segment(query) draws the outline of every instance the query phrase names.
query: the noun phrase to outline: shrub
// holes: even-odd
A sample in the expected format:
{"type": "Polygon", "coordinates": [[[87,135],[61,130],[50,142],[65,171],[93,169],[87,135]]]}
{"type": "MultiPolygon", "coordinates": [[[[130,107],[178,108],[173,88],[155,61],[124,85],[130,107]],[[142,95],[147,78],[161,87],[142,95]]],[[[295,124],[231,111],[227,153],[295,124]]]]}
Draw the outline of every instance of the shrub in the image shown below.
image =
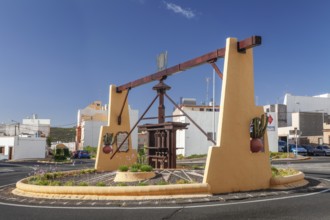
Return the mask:
{"type": "Polygon", "coordinates": [[[118,183],[117,182],[117,186],[127,186],[127,184],[122,182],[118,183]]]}
{"type": "Polygon", "coordinates": [[[129,166],[123,165],[122,166],[118,166],[120,167],[118,168],[120,172],[127,172],[129,168],[127,167],[129,166]]]}
{"type": "Polygon", "coordinates": [[[107,185],[103,182],[98,182],[97,181],[96,186],[105,186],[107,185]]]}
{"type": "Polygon", "coordinates": [[[138,170],[141,168],[141,164],[134,164],[130,167],[138,170]]]}
{"type": "Polygon", "coordinates": [[[61,182],[59,181],[52,181],[48,184],[51,186],[61,186],[61,182]]]}
{"type": "Polygon", "coordinates": [[[74,186],[75,184],[75,182],[73,181],[68,181],[64,183],[64,186],[74,186]]]}
{"type": "Polygon", "coordinates": [[[138,172],[139,170],[139,169],[135,167],[131,167],[130,170],[130,172],[138,172]]]}
{"type": "Polygon", "coordinates": [[[63,161],[67,160],[67,157],[63,155],[55,155],[54,158],[55,161],[63,161]]]}
{"type": "Polygon", "coordinates": [[[176,184],[186,184],[191,183],[189,181],[182,179],[178,180],[177,179],[176,184]]]}
{"type": "Polygon", "coordinates": [[[153,170],[152,166],[148,165],[141,165],[140,169],[142,173],[143,172],[151,172],[153,170]]]}
{"type": "Polygon", "coordinates": [[[168,182],[167,182],[163,180],[160,181],[155,184],[158,185],[168,185],[168,182]]]}
{"type": "Polygon", "coordinates": [[[140,182],[136,185],[141,186],[148,186],[148,183],[144,182],[140,182]]]}
{"type": "Polygon", "coordinates": [[[86,182],[81,182],[77,185],[80,186],[88,186],[88,183],[86,182]]]}

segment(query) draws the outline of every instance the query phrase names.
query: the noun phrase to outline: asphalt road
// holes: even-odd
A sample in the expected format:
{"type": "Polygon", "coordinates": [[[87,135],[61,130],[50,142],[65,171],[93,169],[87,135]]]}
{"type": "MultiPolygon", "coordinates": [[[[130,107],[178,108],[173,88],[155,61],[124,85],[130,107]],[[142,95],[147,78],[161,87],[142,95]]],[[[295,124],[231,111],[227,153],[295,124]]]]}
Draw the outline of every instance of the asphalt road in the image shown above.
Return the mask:
{"type": "MultiPolygon", "coordinates": [[[[330,219],[330,210],[329,205],[330,197],[329,190],[323,190],[318,192],[306,192],[293,194],[277,197],[269,197],[230,202],[215,202],[196,204],[188,204],[183,206],[145,207],[141,206],[137,207],[94,207],[91,205],[88,207],[67,207],[34,205],[26,204],[22,206],[0,203],[0,220],[21,219],[77,219],[81,220],[86,219],[168,219],[330,219]]],[[[312,177],[320,177],[330,181],[330,157],[318,157],[312,160],[302,162],[278,163],[274,166],[283,167],[293,167],[304,171],[307,176],[312,177]]],[[[34,163],[0,163],[0,186],[13,183],[33,172],[35,167],[34,163]]],[[[90,161],[77,162],[75,166],[69,165],[61,165],[56,168],[60,170],[78,169],[94,166],[90,161]]],[[[49,165],[39,165],[46,169],[49,165]]]]}

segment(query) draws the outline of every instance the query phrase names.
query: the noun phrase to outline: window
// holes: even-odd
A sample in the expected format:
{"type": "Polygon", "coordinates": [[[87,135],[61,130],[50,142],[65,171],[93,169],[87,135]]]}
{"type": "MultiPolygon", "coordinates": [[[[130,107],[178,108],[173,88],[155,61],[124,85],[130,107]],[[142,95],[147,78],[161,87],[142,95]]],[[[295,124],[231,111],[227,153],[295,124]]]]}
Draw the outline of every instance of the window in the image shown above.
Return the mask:
{"type": "Polygon", "coordinates": [[[5,151],[5,147],[1,146],[0,149],[0,154],[3,154],[4,156],[5,151]]]}

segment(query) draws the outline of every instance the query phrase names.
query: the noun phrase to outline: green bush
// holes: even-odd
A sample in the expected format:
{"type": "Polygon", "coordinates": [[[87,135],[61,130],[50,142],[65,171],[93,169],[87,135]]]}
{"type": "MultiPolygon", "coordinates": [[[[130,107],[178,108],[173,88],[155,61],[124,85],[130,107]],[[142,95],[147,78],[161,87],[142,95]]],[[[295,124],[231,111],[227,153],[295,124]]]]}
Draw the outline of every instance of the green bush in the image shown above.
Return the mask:
{"type": "Polygon", "coordinates": [[[138,172],[139,170],[139,169],[135,167],[131,167],[129,170],[131,171],[129,172],[138,172]]]}
{"type": "Polygon", "coordinates": [[[75,184],[75,182],[71,180],[72,181],[68,181],[64,183],[64,186],[74,186],[75,184]]]}
{"type": "Polygon", "coordinates": [[[48,184],[51,186],[61,186],[61,182],[59,181],[52,181],[48,184]]]}
{"type": "Polygon", "coordinates": [[[67,160],[67,157],[63,155],[55,155],[54,158],[55,161],[63,161],[67,160]]]}
{"type": "Polygon", "coordinates": [[[168,185],[168,182],[167,182],[163,180],[160,181],[155,184],[158,185],[168,185]]]}
{"type": "Polygon", "coordinates": [[[138,170],[139,170],[141,166],[141,164],[134,164],[130,167],[138,170]]]}
{"type": "Polygon", "coordinates": [[[88,183],[86,182],[81,182],[77,185],[80,186],[88,186],[88,183]]]}
{"type": "Polygon", "coordinates": [[[123,166],[119,166],[119,168],[118,168],[120,172],[127,172],[129,169],[129,167],[125,165],[121,165],[123,166]]]}
{"type": "Polygon", "coordinates": [[[145,182],[140,182],[136,185],[141,186],[148,186],[149,184],[145,182]]]}
{"type": "Polygon", "coordinates": [[[178,180],[177,179],[176,184],[186,184],[191,183],[189,181],[182,179],[178,180]]]}
{"type": "Polygon", "coordinates": [[[118,182],[116,186],[127,186],[127,184],[122,182],[119,183],[118,182]]]}
{"type": "Polygon", "coordinates": [[[105,186],[107,185],[103,182],[98,182],[97,181],[96,186],[105,186]]]}
{"type": "Polygon", "coordinates": [[[148,165],[141,165],[140,169],[142,173],[143,172],[151,172],[153,170],[152,166],[148,165]]]}

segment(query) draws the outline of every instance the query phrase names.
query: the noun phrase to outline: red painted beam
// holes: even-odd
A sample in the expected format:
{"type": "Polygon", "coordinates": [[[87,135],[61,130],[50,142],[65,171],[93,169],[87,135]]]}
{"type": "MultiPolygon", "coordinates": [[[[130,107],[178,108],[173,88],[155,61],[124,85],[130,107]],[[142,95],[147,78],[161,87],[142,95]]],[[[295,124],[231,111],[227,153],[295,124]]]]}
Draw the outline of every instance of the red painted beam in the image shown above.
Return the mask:
{"type": "MultiPolygon", "coordinates": [[[[225,48],[221,48],[209,53],[203,55],[199,57],[195,58],[174,66],[139,79],[117,87],[117,92],[119,92],[139,86],[153,81],[160,80],[177,73],[200,65],[209,62],[218,58],[223,58],[225,55],[225,48]]],[[[261,44],[261,36],[253,36],[238,42],[237,50],[240,52],[244,52],[247,49],[257,46],[261,44]]]]}

